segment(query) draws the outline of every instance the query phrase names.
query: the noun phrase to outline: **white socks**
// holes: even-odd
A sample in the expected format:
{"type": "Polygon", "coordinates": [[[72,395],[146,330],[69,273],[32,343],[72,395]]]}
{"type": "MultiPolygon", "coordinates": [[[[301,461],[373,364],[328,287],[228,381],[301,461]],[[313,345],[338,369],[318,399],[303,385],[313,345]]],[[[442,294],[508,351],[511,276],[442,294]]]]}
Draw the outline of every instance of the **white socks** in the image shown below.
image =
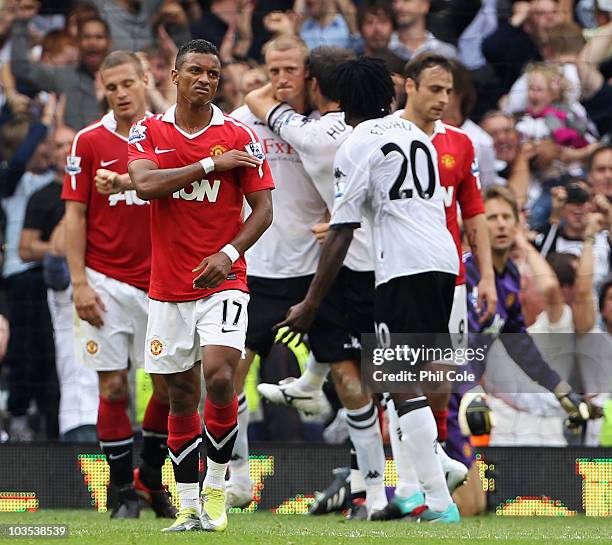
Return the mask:
{"type": "Polygon", "coordinates": [[[229,463],[217,463],[207,457],[206,466],[206,474],[203,485],[203,488],[210,487],[220,489],[225,489],[225,477],[229,463]]]}
{"type": "Polygon", "coordinates": [[[359,468],[365,484],[366,492],[366,504],[369,512],[382,509],[386,506],[387,502],[384,483],[385,458],[378,418],[378,411],[371,400],[367,405],[355,410],[347,410],[347,420],[350,438],[354,446],[356,452],[359,468]]]}
{"type": "Polygon", "coordinates": [[[181,483],[177,482],[176,487],[177,493],[179,497],[180,509],[195,509],[198,514],[200,514],[199,489],[199,483],[181,483]]]}
{"type": "Polygon", "coordinates": [[[440,447],[437,442],[437,429],[434,416],[424,396],[403,402],[397,409],[402,438],[410,454],[410,458],[425,494],[428,507],[433,511],[438,512],[445,511],[452,502],[437,451],[440,447]]]}
{"type": "Polygon", "coordinates": [[[249,413],[245,394],[241,393],[238,397],[238,413],[237,417],[238,425],[238,430],[234,446],[230,463],[230,482],[250,483],[249,464],[248,429],[249,419],[249,413]]]}
{"type": "Polygon", "coordinates": [[[330,369],[330,364],[317,362],[312,353],[310,353],[304,373],[299,377],[296,383],[305,391],[312,391],[321,390],[326,379],[330,369]]]}
{"type": "Polygon", "coordinates": [[[405,441],[401,441],[400,434],[400,425],[393,399],[387,402],[387,407],[389,422],[389,432],[393,456],[396,466],[398,477],[398,484],[395,492],[397,496],[404,498],[408,498],[421,491],[417,475],[411,460],[411,455],[405,441]]]}

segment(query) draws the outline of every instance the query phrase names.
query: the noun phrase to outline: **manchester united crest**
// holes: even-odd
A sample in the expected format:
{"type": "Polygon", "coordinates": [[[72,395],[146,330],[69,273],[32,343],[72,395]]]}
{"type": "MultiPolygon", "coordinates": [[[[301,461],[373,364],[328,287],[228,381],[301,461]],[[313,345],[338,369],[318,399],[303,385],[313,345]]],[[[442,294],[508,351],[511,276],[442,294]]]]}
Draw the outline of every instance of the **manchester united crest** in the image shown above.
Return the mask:
{"type": "Polygon", "coordinates": [[[160,356],[163,350],[163,344],[159,339],[155,338],[151,340],[150,345],[150,351],[153,356],[160,356]]]}
{"type": "Polygon", "coordinates": [[[218,156],[223,154],[230,150],[229,149],[229,148],[221,144],[217,144],[211,147],[211,156],[218,156]]]}
{"type": "Polygon", "coordinates": [[[453,155],[446,153],[448,154],[444,154],[441,158],[441,163],[444,167],[448,169],[452,169],[457,161],[453,155]]]}

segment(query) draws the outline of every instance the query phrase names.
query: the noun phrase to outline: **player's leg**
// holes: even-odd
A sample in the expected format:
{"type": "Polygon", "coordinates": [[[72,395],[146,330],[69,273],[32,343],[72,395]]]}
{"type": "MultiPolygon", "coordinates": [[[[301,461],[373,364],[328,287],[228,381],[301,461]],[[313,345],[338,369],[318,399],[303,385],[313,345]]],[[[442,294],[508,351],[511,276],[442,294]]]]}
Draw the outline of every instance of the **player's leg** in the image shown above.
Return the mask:
{"type": "Polygon", "coordinates": [[[201,372],[198,350],[198,339],[195,327],[195,302],[172,303],[150,300],[144,356],[145,371],[153,375],[163,375],[167,388],[169,405],[167,446],[169,456],[172,461],[179,504],[179,512],[174,523],[162,531],[167,532],[183,532],[201,529],[199,497],[199,477],[200,447],[202,440],[202,427],[198,408],[201,396],[200,382],[201,372]]]}
{"type": "Polygon", "coordinates": [[[168,452],[173,464],[177,492],[179,499],[179,511],[176,521],[169,527],[164,529],[165,532],[181,532],[201,529],[199,491],[199,478],[200,446],[202,439],[202,431],[201,420],[198,408],[201,395],[200,386],[200,364],[198,360],[191,368],[181,372],[165,374],[164,377],[167,382],[170,405],[170,412],[168,418],[168,452]]]}
{"type": "Polygon", "coordinates": [[[114,371],[98,371],[99,397],[97,429],[98,438],[102,451],[105,455],[110,468],[110,484],[118,492],[118,500],[110,517],[114,518],[135,518],[139,516],[138,502],[133,482],[133,430],[127,410],[129,394],[128,385],[128,368],[114,371]]]}
{"type": "MultiPolygon", "coordinates": [[[[250,322],[247,337],[247,346],[255,351],[263,357],[267,355],[274,341],[273,326],[284,319],[289,308],[303,299],[308,289],[312,276],[285,279],[269,279],[249,278],[249,287],[251,291],[250,314],[253,318],[250,322]]],[[[258,384],[258,391],[262,397],[275,404],[290,405],[308,414],[319,414],[325,411],[328,406],[321,389],[328,373],[328,365],[318,363],[313,357],[309,362],[305,371],[300,378],[289,377],[277,384],[258,384]]]]}
{"type": "MultiPolygon", "coordinates": [[[[449,494],[441,464],[436,452],[438,445],[435,419],[419,384],[407,383],[405,392],[392,395],[397,413],[399,428],[402,438],[401,442],[407,449],[399,455],[409,459],[423,490],[428,508],[420,515],[427,520],[436,520],[440,522],[453,522],[459,520],[458,511],[449,494]]],[[[419,333],[424,331],[439,333],[448,333],[448,320],[450,315],[454,285],[454,276],[441,273],[426,273],[391,280],[376,289],[376,315],[379,331],[382,326],[389,332],[419,333]],[[406,308],[418,309],[420,313],[405,313],[406,308]]]]}
{"type": "Polygon", "coordinates": [[[350,438],[355,450],[358,467],[364,482],[366,494],[366,507],[369,514],[384,508],[387,503],[384,482],[385,458],[378,416],[378,410],[370,395],[363,391],[361,380],[361,376],[357,362],[353,361],[344,361],[331,364],[331,373],[339,399],[347,411],[347,420],[350,438]]]}
{"type": "Polygon", "coordinates": [[[98,328],[80,320],[79,339],[82,347],[84,361],[98,372],[99,399],[97,429],[100,445],[107,458],[110,470],[110,484],[118,493],[118,500],[111,515],[115,518],[134,518],[139,516],[138,499],[133,484],[133,431],[128,412],[128,373],[129,343],[131,335],[129,321],[125,317],[122,299],[126,285],[91,269],[87,269],[88,282],[101,297],[106,308],[104,315],[104,325],[98,328]]]}
{"type": "Polygon", "coordinates": [[[230,477],[227,487],[227,505],[233,507],[247,507],[253,499],[253,485],[250,476],[248,436],[249,414],[246,397],[244,391],[244,384],[252,362],[256,354],[251,350],[247,349],[245,358],[240,359],[235,374],[234,383],[238,401],[238,430],[230,463],[230,477]]]}
{"type": "MultiPolygon", "coordinates": [[[[163,375],[157,374],[151,374],[153,393],[146,407],[142,424],[143,444],[140,462],[134,472],[134,481],[136,490],[140,498],[149,504],[158,517],[175,518],[177,510],[172,503],[168,492],[162,484],[162,469],[168,454],[168,423],[169,405],[168,388],[163,375]]],[[[145,292],[132,287],[127,286],[124,301],[124,312],[127,317],[131,317],[133,335],[131,339],[130,352],[130,360],[136,368],[144,368],[145,349],[152,349],[146,343],[146,335],[149,303],[145,292]]]]}
{"type": "Polygon", "coordinates": [[[206,475],[203,487],[202,526],[205,531],[223,531],[227,526],[225,485],[225,478],[229,465],[238,432],[238,400],[235,390],[235,375],[240,359],[245,356],[245,340],[248,322],[247,313],[249,294],[236,290],[226,290],[212,295],[196,303],[197,321],[197,329],[202,347],[203,369],[206,387],[206,397],[204,415],[206,450],[207,454],[206,475]]]}

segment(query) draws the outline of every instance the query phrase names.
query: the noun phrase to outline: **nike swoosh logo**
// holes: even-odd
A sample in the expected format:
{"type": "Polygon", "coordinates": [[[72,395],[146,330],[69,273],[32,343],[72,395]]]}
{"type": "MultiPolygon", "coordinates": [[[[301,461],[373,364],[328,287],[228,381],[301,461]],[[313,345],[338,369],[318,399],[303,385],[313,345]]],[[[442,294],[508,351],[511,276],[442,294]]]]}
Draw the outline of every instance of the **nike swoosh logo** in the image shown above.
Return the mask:
{"type": "Polygon", "coordinates": [[[161,154],[171,152],[176,150],[174,149],[161,149],[156,146],[154,151],[155,151],[156,154],[161,154]]]}
{"type": "Polygon", "coordinates": [[[117,162],[119,160],[117,159],[113,160],[107,161],[100,161],[100,166],[104,168],[105,167],[109,166],[117,162]]]}
{"type": "Polygon", "coordinates": [[[111,460],[115,460],[123,457],[131,453],[129,452],[131,451],[127,450],[120,454],[114,455],[116,454],[109,454],[108,458],[111,460]]]}
{"type": "Polygon", "coordinates": [[[235,332],[239,330],[237,329],[230,329],[226,330],[225,328],[222,328],[222,333],[224,333],[235,332]]]}

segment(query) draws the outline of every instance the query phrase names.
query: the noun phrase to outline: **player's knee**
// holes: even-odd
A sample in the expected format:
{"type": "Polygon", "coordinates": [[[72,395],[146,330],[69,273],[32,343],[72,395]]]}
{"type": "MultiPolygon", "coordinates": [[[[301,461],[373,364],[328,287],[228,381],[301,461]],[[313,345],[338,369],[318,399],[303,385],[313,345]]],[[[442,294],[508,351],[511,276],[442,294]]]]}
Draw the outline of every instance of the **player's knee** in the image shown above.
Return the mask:
{"type": "Polygon", "coordinates": [[[120,401],[128,397],[128,387],[127,372],[121,371],[115,372],[103,372],[99,373],[99,387],[100,395],[112,402],[120,401]]]}
{"type": "Polygon", "coordinates": [[[214,397],[229,397],[227,396],[234,391],[234,385],[233,383],[234,379],[232,370],[230,366],[225,365],[216,369],[206,376],[206,384],[207,392],[214,397]]]}
{"type": "Polygon", "coordinates": [[[369,402],[369,397],[363,390],[360,378],[358,375],[352,373],[334,372],[332,367],[333,378],[337,393],[344,406],[350,409],[354,409],[359,408],[369,402]]]}

